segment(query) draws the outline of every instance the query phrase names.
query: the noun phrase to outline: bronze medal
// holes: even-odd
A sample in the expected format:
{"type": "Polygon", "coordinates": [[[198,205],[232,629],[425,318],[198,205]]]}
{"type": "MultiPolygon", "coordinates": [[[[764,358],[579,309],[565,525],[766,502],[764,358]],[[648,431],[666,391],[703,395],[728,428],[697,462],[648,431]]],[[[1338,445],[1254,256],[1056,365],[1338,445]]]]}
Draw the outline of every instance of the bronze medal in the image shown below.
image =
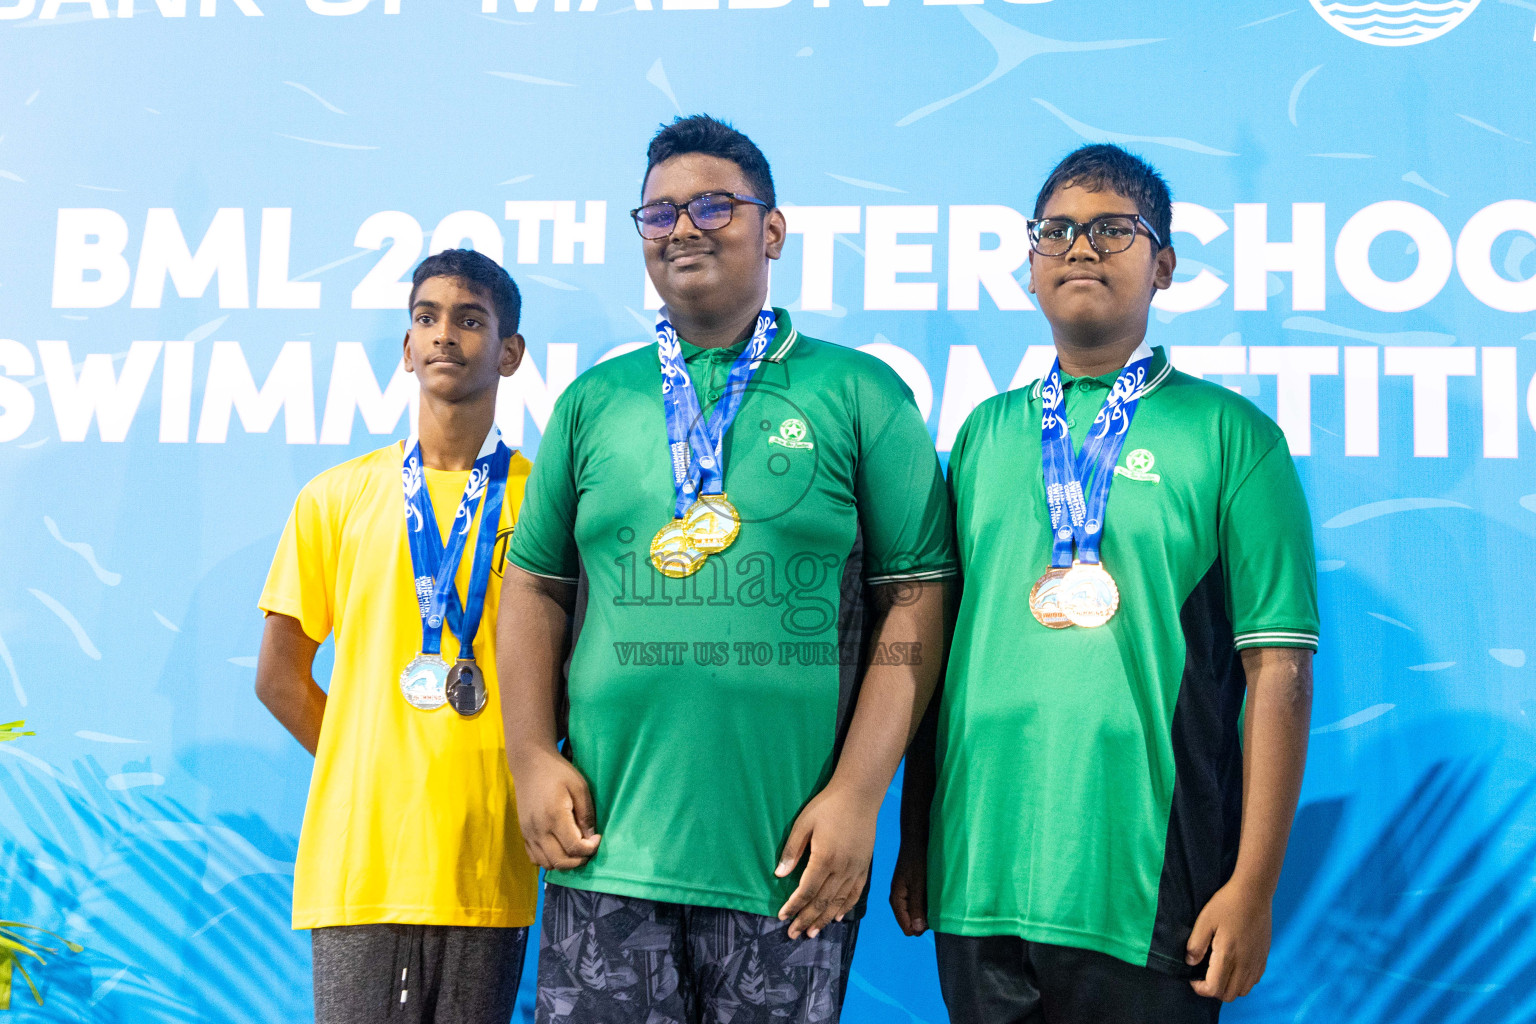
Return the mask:
{"type": "Polygon", "coordinates": [[[1061,605],[1062,581],[1071,569],[1060,567],[1052,567],[1047,569],[1035,583],[1029,595],[1029,607],[1036,620],[1048,628],[1055,629],[1070,628],[1073,624],[1061,605]]]}

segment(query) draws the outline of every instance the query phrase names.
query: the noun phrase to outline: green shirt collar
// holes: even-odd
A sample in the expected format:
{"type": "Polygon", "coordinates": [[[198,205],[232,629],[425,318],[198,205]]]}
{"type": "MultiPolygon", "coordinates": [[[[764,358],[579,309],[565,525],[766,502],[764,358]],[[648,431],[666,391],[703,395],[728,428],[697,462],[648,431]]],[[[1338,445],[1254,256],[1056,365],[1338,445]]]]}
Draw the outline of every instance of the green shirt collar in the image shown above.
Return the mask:
{"type": "MultiPolygon", "coordinates": [[[[776,330],[765,357],[766,361],[778,363],[785,359],[798,341],[799,336],[791,321],[789,313],[784,308],[774,307],[776,322],[776,330]]],[[[749,339],[745,339],[724,349],[708,349],[693,344],[679,336],[679,341],[685,361],[692,361],[695,357],[710,352],[720,352],[723,359],[734,360],[740,353],[749,339]]]]}
{"type": "MultiPolygon", "coordinates": [[[[1160,387],[1171,373],[1172,368],[1163,346],[1151,346],[1152,358],[1148,373],[1148,381],[1142,392],[1143,397],[1160,387]]],[[[1111,388],[1121,371],[1115,370],[1102,375],[1086,378],[1073,377],[1063,372],[1061,376],[1064,388],[1082,380],[1093,380],[1107,389],[1111,388]]],[[[1033,385],[1030,392],[1033,399],[1040,399],[1043,378],[1033,385]]]]}

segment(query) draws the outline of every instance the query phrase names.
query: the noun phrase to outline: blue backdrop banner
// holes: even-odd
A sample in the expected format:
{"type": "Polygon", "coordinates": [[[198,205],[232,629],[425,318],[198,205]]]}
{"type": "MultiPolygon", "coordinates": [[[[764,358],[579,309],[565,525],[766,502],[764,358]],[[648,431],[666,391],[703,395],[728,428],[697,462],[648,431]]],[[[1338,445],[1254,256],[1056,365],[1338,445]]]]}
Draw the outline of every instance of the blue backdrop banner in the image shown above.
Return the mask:
{"type": "MultiPolygon", "coordinates": [[[[1277,909],[1267,977],[1225,1019],[1273,1022],[1511,1022],[1536,1020],[1536,662],[1536,472],[1536,4],[1527,0],[1349,3],[1326,0],[271,0],[0,0],[0,721],[23,719],[36,734],[0,744],[0,917],[50,928],[86,947],[35,969],[46,1007],[20,988],[11,1011],[18,1021],[242,1022],[310,1019],[309,939],[288,929],[293,862],[311,761],[253,697],[260,585],[298,487],[324,468],[408,434],[415,382],[398,367],[409,269],[432,250],[468,244],[504,262],[524,291],[528,359],[503,390],[498,420],[508,442],[533,457],[554,400],[582,369],[651,340],[653,296],[627,210],[637,204],[646,141],[663,120],[703,110],[735,122],[768,154],[792,232],[771,291],[807,333],[877,354],[910,384],[943,458],[973,406],[1050,368],[1050,330],[1022,285],[1034,194],[1053,163],[1083,141],[1119,141],[1162,168],[1175,191],[1176,285],[1157,299],[1150,335],[1181,367],[1239,391],[1280,422],[1297,459],[1315,518],[1323,618],[1310,763],[1277,909]]],[[[872,911],[854,964],[846,1021],[943,1022],[930,938],[902,939],[882,902],[895,851],[897,782],[881,816],[872,911]]]]}

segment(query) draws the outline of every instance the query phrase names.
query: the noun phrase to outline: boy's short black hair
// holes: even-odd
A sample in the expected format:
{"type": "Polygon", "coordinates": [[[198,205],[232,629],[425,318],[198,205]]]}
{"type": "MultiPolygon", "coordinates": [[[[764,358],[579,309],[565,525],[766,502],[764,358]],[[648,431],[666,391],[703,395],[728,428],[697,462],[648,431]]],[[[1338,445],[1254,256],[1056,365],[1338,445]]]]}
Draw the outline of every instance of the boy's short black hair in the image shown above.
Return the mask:
{"type": "Polygon", "coordinates": [[[1058,163],[1043,185],[1036,200],[1034,217],[1039,219],[1055,191],[1075,185],[1093,192],[1108,188],[1135,202],[1139,212],[1158,234],[1164,247],[1171,245],[1171,195],[1166,181],[1158,171],[1140,157],[1112,144],[1090,144],[1078,148],[1058,163]]]}
{"type": "Polygon", "coordinates": [[[522,300],[517,286],[505,269],[487,256],[470,249],[448,249],[428,257],[413,271],[410,307],[414,306],[417,291],[424,281],[437,277],[460,278],[489,296],[497,320],[500,337],[505,338],[518,333],[522,300]]]}
{"type": "Polygon", "coordinates": [[[647,155],[648,162],[642,188],[652,169],[670,158],[691,153],[700,153],[732,161],[741,169],[754,196],[767,203],[769,209],[776,207],[776,196],[769,164],[759,148],[745,135],[724,122],[705,113],[685,117],[679,116],[670,124],[662,126],[649,144],[647,155]]]}

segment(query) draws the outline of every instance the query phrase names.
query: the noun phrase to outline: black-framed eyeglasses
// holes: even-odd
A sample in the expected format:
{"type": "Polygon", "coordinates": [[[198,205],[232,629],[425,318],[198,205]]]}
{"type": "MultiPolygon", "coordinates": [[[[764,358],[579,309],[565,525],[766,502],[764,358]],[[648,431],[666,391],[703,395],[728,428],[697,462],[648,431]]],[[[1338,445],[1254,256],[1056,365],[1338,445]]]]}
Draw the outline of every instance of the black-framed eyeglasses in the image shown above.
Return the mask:
{"type": "Polygon", "coordinates": [[[649,203],[629,211],[642,238],[654,240],[670,235],[675,227],[680,209],[685,209],[693,225],[702,230],[711,230],[723,227],[730,223],[735,203],[748,203],[768,209],[770,204],[756,198],[727,191],[712,191],[696,195],[683,204],[660,201],[649,203]]]}
{"type": "Polygon", "coordinates": [[[1043,256],[1054,257],[1062,256],[1069,252],[1080,232],[1086,232],[1090,246],[1101,255],[1110,255],[1127,251],[1133,244],[1139,227],[1160,250],[1164,244],[1152,225],[1141,215],[1108,214],[1095,217],[1086,222],[1077,222],[1069,218],[1058,217],[1029,220],[1027,224],[1031,245],[1035,252],[1043,256]]]}

